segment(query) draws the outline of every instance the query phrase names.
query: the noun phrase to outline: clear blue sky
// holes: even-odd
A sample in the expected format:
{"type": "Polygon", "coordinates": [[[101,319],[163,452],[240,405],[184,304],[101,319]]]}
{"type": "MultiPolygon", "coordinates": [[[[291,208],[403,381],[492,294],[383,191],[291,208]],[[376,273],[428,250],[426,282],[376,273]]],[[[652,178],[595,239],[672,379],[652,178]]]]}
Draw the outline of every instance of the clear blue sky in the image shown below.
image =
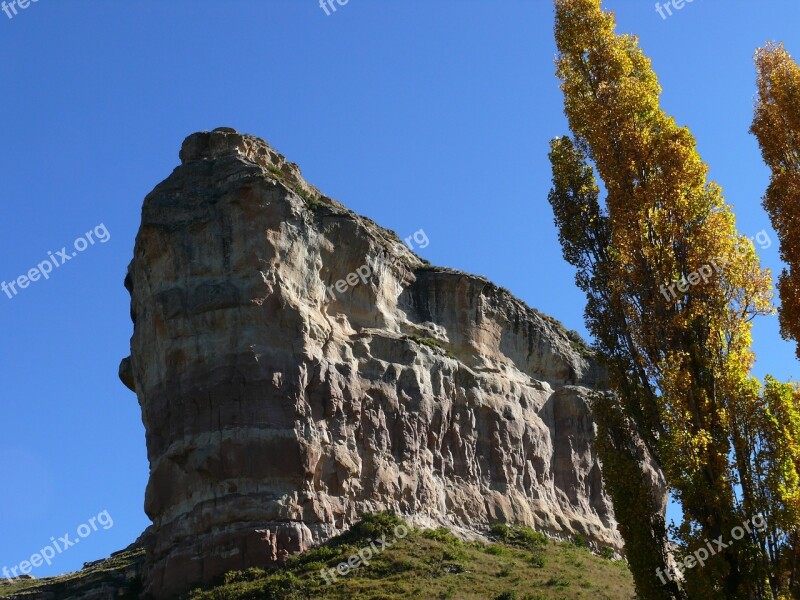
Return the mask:
{"type": "MultiPolygon", "coordinates": [[[[108,509],[115,526],[94,533],[33,574],[41,576],[70,571],[131,543],[148,524],[142,508],[148,467],[137,399],[116,379],[119,360],[126,355],[132,328],[123,278],[131,256],[143,197],[178,164],[177,152],[186,134],[225,125],[263,137],[302,168],[308,180],[350,207],[405,236],[423,228],[431,243],[421,254],[431,262],[481,274],[582,333],[583,300],[561,255],[547,199],[550,181],[547,153],[550,138],[567,133],[560,92],[553,74],[552,6],[548,0],[353,0],[327,17],[315,0],[185,0],[125,2],[102,0],[39,0],[10,20],[0,12],[0,79],[3,91],[1,161],[3,218],[0,222],[0,280],[13,280],[102,222],[111,234],[11,299],[0,294],[2,433],[0,440],[3,480],[0,498],[0,567],[16,565],[56,539],[108,509]]],[[[617,12],[621,30],[638,34],[664,85],[663,106],[696,134],[701,153],[738,214],[741,231],[752,236],[770,225],[759,203],[769,177],[749,130],[754,92],[753,50],[768,39],[782,39],[800,57],[800,4],[793,0],[771,2],[696,0],[664,21],[649,1],[613,0],[606,4],[617,12]]],[[[792,346],[779,340],[776,318],[762,319],[755,330],[759,372],[789,378],[798,373],[792,346]]],[[[777,239],[769,229],[774,245],[761,253],[767,265],[778,268],[777,239]]]]}

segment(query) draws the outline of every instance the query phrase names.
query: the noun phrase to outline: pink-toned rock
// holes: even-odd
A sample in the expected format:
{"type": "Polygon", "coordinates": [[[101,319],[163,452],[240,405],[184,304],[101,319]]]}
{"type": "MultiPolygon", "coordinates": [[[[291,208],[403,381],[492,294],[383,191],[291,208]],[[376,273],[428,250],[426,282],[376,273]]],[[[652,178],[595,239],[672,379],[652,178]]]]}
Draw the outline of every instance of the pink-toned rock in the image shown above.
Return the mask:
{"type": "Polygon", "coordinates": [[[121,378],[137,393],[145,425],[151,470],[145,508],[153,523],[146,537],[148,560],[147,590],[158,598],[185,591],[228,570],[273,564],[346,530],[364,512],[394,509],[415,524],[479,531],[495,520],[520,522],[559,536],[580,534],[598,543],[622,547],[592,446],[595,428],[587,402],[591,390],[604,387],[604,374],[583,345],[560,326],[481,277],[425,265],[396,236],[323,195],[303,180],[299,169],[260,140],[225,128],[189,136],[180,153],[182,164],[145,198],[140,229],[126,284],[132,296],[132,356],[121,364],[121,378]],[[370,271],[340,292],[330,286],[354,273],[370,271]]]}

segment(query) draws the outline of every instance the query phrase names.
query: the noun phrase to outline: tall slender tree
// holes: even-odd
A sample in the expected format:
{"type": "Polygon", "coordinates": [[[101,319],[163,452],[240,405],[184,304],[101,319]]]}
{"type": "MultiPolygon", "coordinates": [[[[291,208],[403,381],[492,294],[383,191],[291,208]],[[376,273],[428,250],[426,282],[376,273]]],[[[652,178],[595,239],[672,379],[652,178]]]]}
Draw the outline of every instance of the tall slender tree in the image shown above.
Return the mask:
{"type": "MultiPolygon", "coordinates": [[[[599,190],[591,167],[569,138],[558,138],[551,143],[550,158],[553,170],[553,188],[549,195],[565,259],[577,268],[576,283],[587,295],[586,321],[608,365],[613,386],[621,394],[596,394],[593,403],[593,412],[598,425],[597,447],[603,466],[604,479],[612,499],[620,531],[626,543],[626,551],[639,595],[652,600],[684,598],[675,581],[661,581],[669,571],[668,542],[665,514],[667,499],[666,483],[658,478],[661,471],[656,449],[657,439],[651,434],[658,428],[655,420],[645,415],[645,407],[651,404],[638,363],[631,359],[636,350],[625,326],[625,317],[611,298],[610,222],[599,205],[599,190]]],[[[650,405],[649,416],[654,417],[655,412],[650,405]]]]}
{"type": "Polygon", "coordinates": [[[794,340],[798,343],[797,352],[800,359],[800,67],[781,44],[769,44],[755,52],[758,93],[753,124],[751,130],[757,137],[764,159],[771,170],[771,180],[763,203],[780,238],[781,257],[788,266],[780,276],[778,284],[781,299],[780,322],[783,336],[794,340]]]}
{"type": "MultiPolygon", "coordinates": [[[[556,0],[557,71],[565,99],[565,110],[575,141],[555,140],[551,154],[555,181],[551,198],[566,259],[578,267],[578,282],[587,292],[587,323],[607,359],[618,401],[598,413],[610,440],[623,424],[632,424],[666,476],[667,483],[683,507],[683,521],[674,533],[683,553],[701,552],[711,539],[725,539],[733,529],[759,510],[758,475],[752,470],[752,439],[742,433],[756,430],[761,386],[752,376],[751,319],[771,311],[771,277],[760,266],[751,242],[737,233],[734,217],[718,186],[707,180],[707,167],[698,156],[693,136],[660,109],[658,80],[634,37],[614,34],[614,16],[602,11],[599,0],[556,0]],[[586,177],[592,164],[606,187],[605,212],[586,205],[597,184],[586,177]],[[564,182],[586,179],[582,194],[572,194],[564,182]]],[[[755,531],[745,539],[719,549],[702,567],[686,571],[681,586],[664,585],[674,597],[735,599],[776,597],[762,535],[755,531]]],[[[659,552],[651,552],[647,568],[631,563],[639,593],[648,598],[658,575],[648,571],[659,560],[659,552]]],[[[661,541],[656,528],[639,527],[625,538],[628,546],[661,541]]],[[[606,466],[607,480],[625,482],[615,462],[606,466]]]]}
{"type": "MultiPolygon", "coordinates": [[[[781,302],[780,313],[781,330],[784,337],[797,341],[797,354],[800,358],[800,68],[782,44],[771,43],[757,50],[755,57],[758,93],[751,132],[756,135],[765,161],[771,171],[771,178],[763,202],[780,239],[781,257],[788,266],[781,274],[778,284],[781,302]]],[[[767,549],[776,565],[775,576],[786,581],[800,598],[800,476],[800,387],[768,378],[764,392],[765,412],[759,430],[761,434],[754,442],[755,452],[752,460],[754,468],[766,473],[765,482],[759,492],[772,509],[767,549]]]]}

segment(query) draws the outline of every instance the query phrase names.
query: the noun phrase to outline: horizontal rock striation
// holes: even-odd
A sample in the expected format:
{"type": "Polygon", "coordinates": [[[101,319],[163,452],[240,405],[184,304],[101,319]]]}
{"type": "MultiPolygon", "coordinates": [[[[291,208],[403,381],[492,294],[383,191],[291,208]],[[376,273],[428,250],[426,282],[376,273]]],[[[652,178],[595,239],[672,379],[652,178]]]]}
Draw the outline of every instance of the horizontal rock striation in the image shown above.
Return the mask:
{"type": "Polygon", "coordinates": [[[392,509],[421,526],[445,525],[477,532],[493,521],[520,522],[559,536],[581,534],[597,543],[622,547],[593,446],[595,428],[587,402],[591,390],[604,388],[604,375],[581,340],[482,277],[426,265],[395,234],[355,214],[303,181],[299,169],[257,138],[224,128],[189,136],[180,153],[182,164],[147,196],[127,282],[134,325],[131,357],[121,363],[121,379],[137,394],[142,411],[151,470],[145,509],[153,523],[146,537],[148,559],[147,590],[158,598],[178,593],[229,570],[275,563],[346,530],[363,512],[392,509]]]}

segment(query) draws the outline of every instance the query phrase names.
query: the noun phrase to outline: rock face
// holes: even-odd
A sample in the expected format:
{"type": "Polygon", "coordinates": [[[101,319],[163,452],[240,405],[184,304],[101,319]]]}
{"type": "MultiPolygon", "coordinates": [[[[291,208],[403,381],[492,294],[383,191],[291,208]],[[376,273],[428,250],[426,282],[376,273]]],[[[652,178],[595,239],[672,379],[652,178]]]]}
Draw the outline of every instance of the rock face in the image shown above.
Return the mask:
{"type": "Polygon", "coordinates": [[[269,564],[305,550],[347,529],[364,512],[393,509],[418,525],[441,525],[477,531],[494,521],[515,521],[561,536],[578,533],[600,544],[622,547],[593,446],[594,424],[586,401],[591,390],[604,387],[604,374],[580,340],[484,278],[425,264],[396,235],[355,214],[303,181],[299,169],[259,139],[224,128],[189,136],[180,153],[182,164],[147,196],[126,285],[132,296],[132,354],[120,367],[121,379],[137,393],[144,420],[151,471],[145,508],[153,523],[145,538],[148,559],[147,590],[160,599],[231,570],[269,564]]]}

